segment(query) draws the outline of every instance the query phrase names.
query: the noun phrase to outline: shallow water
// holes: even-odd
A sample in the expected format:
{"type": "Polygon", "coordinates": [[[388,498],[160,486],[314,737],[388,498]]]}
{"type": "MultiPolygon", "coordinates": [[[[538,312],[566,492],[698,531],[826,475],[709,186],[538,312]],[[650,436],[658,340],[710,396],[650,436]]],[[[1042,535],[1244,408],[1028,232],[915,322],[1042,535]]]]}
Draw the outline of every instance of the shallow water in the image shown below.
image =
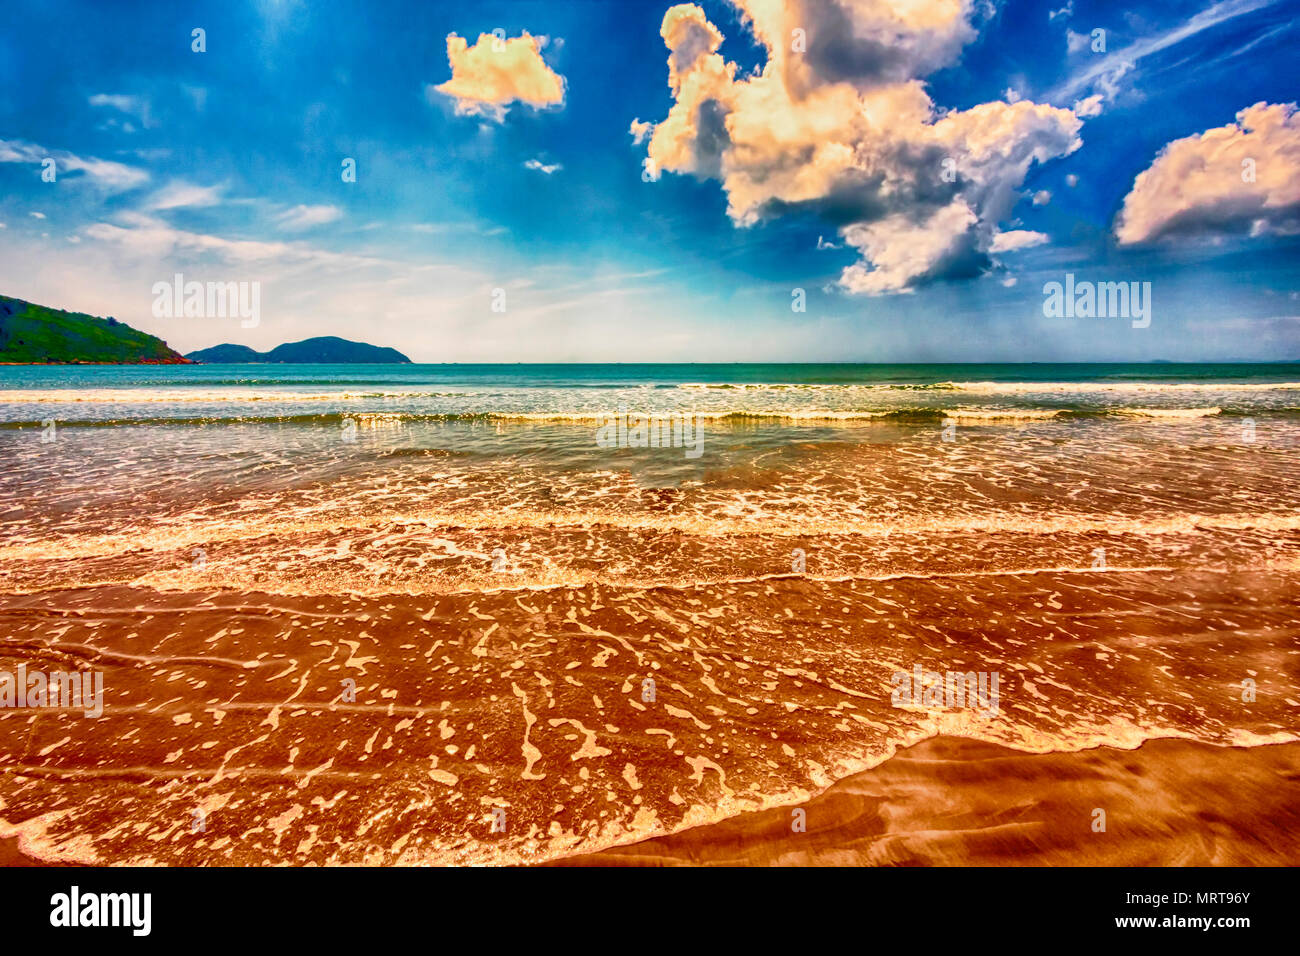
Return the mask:
{"type": "Polygon", "coordinates": [[[0,369],[0,610],[8,624],[3,668],[64,665],[105,671],[105,715],[0,709],[1,814],[49,858],[182,862],[431,862],[540,860],[799,799],[941,731],[1043,753],[1171,736],[1240,746],[1295,739],[1300,695],[1300,493],[1293,478],[1300,431],[1300,366],[189,367],[0,369]],[[998,711],[893,704],[890,679],[917,667],[1000,673],[998,711]],[[692,415],[703,432],[698,458],[681,447],[600,447],[596,429],[619,410],[692,415]],[[196,805],[209,817],[202,835],[188,825],[196,805]],[[491,831],[496,807],[510,819],[504,834],[491,831]]]}

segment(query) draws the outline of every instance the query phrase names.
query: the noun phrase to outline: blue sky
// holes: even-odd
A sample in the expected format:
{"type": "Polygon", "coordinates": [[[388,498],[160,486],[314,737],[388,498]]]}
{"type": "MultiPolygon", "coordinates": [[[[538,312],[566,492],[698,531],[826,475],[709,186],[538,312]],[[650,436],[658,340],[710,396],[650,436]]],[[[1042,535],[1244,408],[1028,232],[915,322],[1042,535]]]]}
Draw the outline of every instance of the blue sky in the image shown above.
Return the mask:
{"type": "Polygon", "coordinates": [[[114,315],[186,351],[228,341],[263,347],[326,333],[397,347],[418,361],[1016,361],[1300,359],[1300,204],[1295,197],[1300,119],[1293,112],[1300,3],[1235,0],[1140,4],[931,1],[933,16],[897,27],[888,0],[787,0],[781,13],[748,17],[745,4],[708,0],[676,17],[674,59],[686,83],[671,89],[664,2],[333,2],[112,3],[9,0],[0,56],[0,292],[60,307],[114,315]],[[1152,282],[1152,324],[1137,329],[1121,318],[1045,318],[1043,286],[1069,273],[1083,280],[1152,282]],[[179,271],[189,280],[261,282],[261,324],[241,329],[238,318],[155,317],[151,287],[179,271]],[[455,33],[486,58],[494,29],[518,56],[489,90],[466,71],[455,95],[437,88],[453,78],[447,36],[455,33]],[[774,55],[761,38],[805,29],[807,50],[774,55]],[[563,90],[559,101],[529,101],[527,71],[563,90]],[[949,145],[961,180],[948,186],[937,165],[949,145]],[[1256,180],[1236,183],[1239,155],[1259,161],[1256,180]],[[903,104],[928,96],[929,116],[905,118],[903,104]],[[42,158],[54,158],[57,180],[42,181],[42,158]],[[344,158],[356,159],[356,182],[339,175],[344,158]],[[205,30],[205,52],[192,51],[192,29],[205,30]],[[791,311],[793,289],[804,289],[806,311],[791,311]],[[1228,130],[1255,103],[1271,108],[1228,130]],[[1105,51],[1092,50],[1096,28],[1105,29],[1105,51]]]}

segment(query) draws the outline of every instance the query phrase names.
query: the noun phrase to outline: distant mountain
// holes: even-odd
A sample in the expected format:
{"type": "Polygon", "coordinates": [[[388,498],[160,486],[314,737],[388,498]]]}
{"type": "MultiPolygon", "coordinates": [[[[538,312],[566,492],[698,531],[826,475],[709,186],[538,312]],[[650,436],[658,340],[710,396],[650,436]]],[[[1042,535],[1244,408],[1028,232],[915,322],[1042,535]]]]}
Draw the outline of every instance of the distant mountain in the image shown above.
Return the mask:
{"type": "Polygon", "coordinates": [[[331,336],[309,338],[299,342],[280,345],[267,354],[267,361],[272,362],[297,363],[365,363],[410,364],[410,359],[393,348],[375,346],[331,336]]]}
{"type": "Polygon", "coordinates": [[[267,361],[266,356],[246,346],[235,344],[223,344],[189,353],[185,356],[195,362],[210,364],[246,364],[263,362],[267,361]]]}
{"type": "Polygon", "coordinates": [[[9,364],[182,364],[188,361],[159,338],[137,330],[111,317],[105,318],[50,308],[7,296],[0,296],[0,363],[9,364]]]}
{"type": "Polygon", "coordinates": [[[410,364],[410,359],[393,348],[375,346],[331,336],[309,338],[299,342],[283,344],[266,353],[260,353],[243,345],[225,344],[189,353],[186,357],[194,361],[209,364],[283,363],[288,364],[410,364]]]}

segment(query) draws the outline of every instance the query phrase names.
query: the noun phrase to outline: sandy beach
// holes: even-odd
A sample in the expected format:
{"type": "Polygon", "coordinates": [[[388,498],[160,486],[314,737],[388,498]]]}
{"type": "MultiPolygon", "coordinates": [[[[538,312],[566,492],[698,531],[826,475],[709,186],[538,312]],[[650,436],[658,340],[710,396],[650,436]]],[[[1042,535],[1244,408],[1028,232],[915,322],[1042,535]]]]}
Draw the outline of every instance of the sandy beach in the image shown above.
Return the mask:
{"type": "MultiPolygon", "coordinates": [[[[49,932],[56,949],[82,930],[189,943],[223,934],[303,946],[374,945],[375,921],[427,935],[431,909],[493,914],[497,896],[459,868],[856,867],[861,878],[803,908],[951,940],[1242,939],[1291,927],[1284,871],[1300,864],[1300,383],[1300,0],[1203,0],[1126,4],[1016,0],[621,0],[610,2],[9,0],[0,37],[0,400],[0,866],[20,889],[0,896],[11,929],[49,932]]],[[[574,903],[509,890],[506,910],[520,931],[551,925],[574,903]]],[[[627,908],[604,906],[591,937],[628,935],[627,908]]],[[[749,929],[770,947],[775,912],[749,929]]]]}
{"type": "Polygon", "coordinates": [[[525,865],[541,863],[1277,863],[1295,857],[1293,821],[1300,614],[1300,500],[1291,479],[1297,437],[1290,385],[1101,390],[1085,384],[803,389],[666,387],[634,392],[668,407],[700,392],[713,407],[698,460],[673,447],[601,447],[586,408],[631,402],[626,386],[538,385],[480,393],[460,384],[337,390],[285,380],[250,386],[103,390],[0,393],[7,458],[0,518],[0,835],[22,859],[47,863],[171,865],[525,865]],[[945,439],[947,407],[969,408],[974,394],[984,410],[945,439]],[[446,416],[477,402],[508,408],[504,420],[446,416]],[[89,703],[53,693],[73,677],[103,692],[89,703]],[[851,421],[805,415],[816,405],[855,409],[851,421]],[[1242,442],[1241,410],[1252,411],[1258,440],[1242,442]],[[40,442],[44,416],[71,422],[40,442]],[[790,832],[793,808],[806,809],[806,833],[790,832]],[[1108,814],[1106,834],[1090,831],[1096,809],[1108,814]]]}
{"type": "Polygon", "coordinates": [[[568,856],[549,865],[598,866],[1184,866],[1292,866],[1300,853],[1300,744],[1228,749],[1172,739],[1150,741],[1131,751],[1102,747],[1075,753],[1027,754],[967,739],[940,737],[909,747],[878,767],[838,782],[806,803],[806,831],[793,832],[792,808],[774,809],[591,854],[568,856]],[[1106,811],[1106,831],[1093,830],[1098,807],[1106,811]]]}

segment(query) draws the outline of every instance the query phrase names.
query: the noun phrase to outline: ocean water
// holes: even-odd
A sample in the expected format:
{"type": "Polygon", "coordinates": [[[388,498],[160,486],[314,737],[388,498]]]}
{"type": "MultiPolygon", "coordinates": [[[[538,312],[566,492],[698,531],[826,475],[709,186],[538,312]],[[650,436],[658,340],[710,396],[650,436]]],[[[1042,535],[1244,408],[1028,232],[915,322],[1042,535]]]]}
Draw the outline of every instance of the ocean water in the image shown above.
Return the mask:
{"type": "Polygon", "coordinates": [[[0,816],[48,858],[156,862],[512,862],[553,858],[800,799],[923,738],[954,733],[1041,753],[1175,736],[1238,747],[1297,738],[1300,628],[1300,364],[1261,365],[805,365],[0,367],[0,607],[9,627],[6,667],[56,661],[106,669],[103,717],[0,712],[0,816]],[[1001,674],[1001,706],[993,713],[892,701],[891,679],[916,668],[1001,674]],[[203,840],[177,829],[198,804],[212,816],[203,840]],[[492,829],[495,808],[510,816],[506,831],[492,829]]]}
{"type": "Polygon", "coordinates": [[[1287,492],[1272,481],[1300,439],[1300,365],[1272,365],[1073,365],[131,366],[0,367],[0,444],[5,454],[0,525],[10,546],[50,550],[72,546],[50,537],[55,532],[195,537],[225,522],[323,520],[386,515],[461,522],[610,522],[630,526],[748,530],[756,526],[845,530],[855,523],[1014,522],[1031,513],[1066,522],[1099,510],[1131,521],[1153,517],[1190,483],[1199,509],[1237,508],[1247,490],[1264,506],[1287,492]],[[1127,486],[1135,474],[1171,472],[1167,494],[1147,496],[1105,490],[1110,466],[1127,486]],[[1063,487],[1094,469],[1104,469],[1084,490],[1063,487]],[[1220,473],[1221,482],[1192,482],[1204,470],[1220,473]],[[653,428],[634,433],[639,416],[654,416],[653,428]]]}

